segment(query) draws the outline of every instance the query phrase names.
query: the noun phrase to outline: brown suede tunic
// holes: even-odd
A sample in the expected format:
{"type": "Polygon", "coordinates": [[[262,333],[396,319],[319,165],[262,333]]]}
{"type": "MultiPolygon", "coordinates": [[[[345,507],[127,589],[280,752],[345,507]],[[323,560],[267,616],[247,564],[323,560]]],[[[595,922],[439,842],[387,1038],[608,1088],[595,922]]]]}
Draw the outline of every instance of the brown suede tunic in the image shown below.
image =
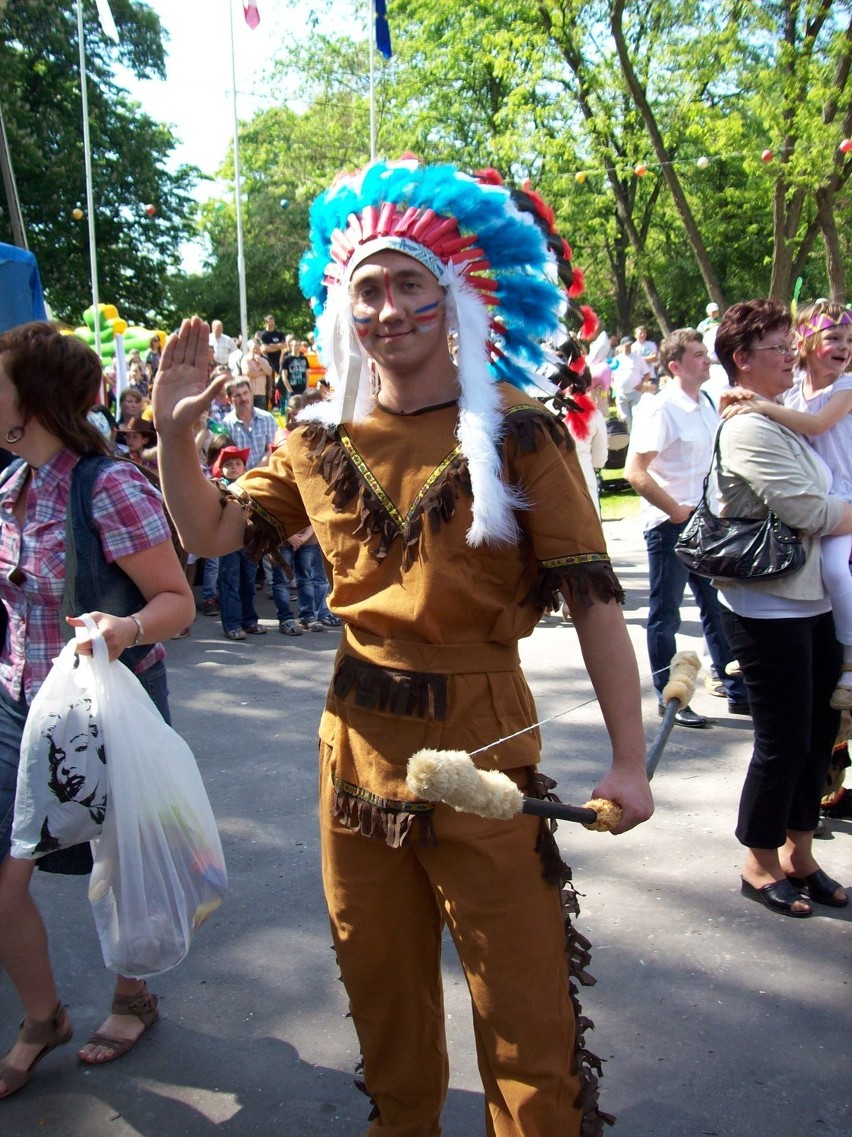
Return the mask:
{"type": "MultiPolygon", "coordinates": [[[[469,475],[456,438],[456,404],[413,415],[396,415],[377,407],[365,420],[334,430],[311,423],[295,430],[266,467],[250,471],[233,487],[264,537],[248,540],[256,549],[273,546],[282,535],[312,525],[330,567],[332,586],[328,604],[346,624],[319,735],[333,748],[337,809],[343,823],[398,845],[405,839],[415,815],[432,807],[414,802],[404,783],[407,759],[420,747],[474,751],[537,721],[534,703],[518,664],[517,640],[530,633],[558,590],[587,602],[623,598],[607,557],[604,538],[570,439],[559,420],[510,386],[502,387],[506,429],[502,443],[505,481],[521,486],[530,508],[516,514],[523,538],[515,547],[469,547],[464,539],[472,519],[469,475]]],[[[476,757],[479,767],[509,770],[538,762],[539,732],[532,731],[476,757]]]]}

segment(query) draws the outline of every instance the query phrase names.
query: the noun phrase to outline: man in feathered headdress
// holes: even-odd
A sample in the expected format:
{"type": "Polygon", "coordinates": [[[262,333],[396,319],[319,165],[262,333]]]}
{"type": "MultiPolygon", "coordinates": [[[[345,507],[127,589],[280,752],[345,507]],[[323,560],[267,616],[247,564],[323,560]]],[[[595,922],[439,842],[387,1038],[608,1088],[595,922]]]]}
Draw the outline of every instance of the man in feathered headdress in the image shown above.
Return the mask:
{"type": "MultiPolygon", "coordinates": [[[[510,193],[491,171],[477,177],[404,158],[342,177],[313,205],[310,250],[302,262],[302,285],[314,308],[334,398],[304,410],[285,447],[233,485],[225,503],[199,473],[190,427],[212,395],[199,346],[208,333],[199,320],[187,321],[166,348],[154,399],[166,500],[187,546],[216,556],[244,543],[260,554],[311,523],[333,574],[329,605],[345,624],[321,727],[320,810],[324,883],[337,952],[364,1058],[364,1083],[376,1106],[368,1134],[425,1137],[437,1134],[448,1079],[440,980],[441,928],[448,923],[468,978],[491,1133],[503,1137],[549,1137],[599,1133],[594,1064],[574,1023],[559,886],[567,874],[550,831],[528,815],[498,823],[413,798],[405,783],[407,759],[422,746],[478,751],[477,766],[507,771],[528,794],[542,797],[553,784],[538,774],[539,744],[534,703],[519,667],[518,645],[561,591],[568,601],[613,745],[613,765],[594,791],[624,806],[623,832],[651,815],[636,665],[618,604],[623,595],[609,562],[599,522],[565,430],[527,390],[553,395],[555,388],[534,374],[546,364],[542,341],[564,339],[565,292],[578,284],[547,207],[532,191],[510,193]]],[[[582,983],[587,944],[570,928],[568,954],[582,983]]]]}

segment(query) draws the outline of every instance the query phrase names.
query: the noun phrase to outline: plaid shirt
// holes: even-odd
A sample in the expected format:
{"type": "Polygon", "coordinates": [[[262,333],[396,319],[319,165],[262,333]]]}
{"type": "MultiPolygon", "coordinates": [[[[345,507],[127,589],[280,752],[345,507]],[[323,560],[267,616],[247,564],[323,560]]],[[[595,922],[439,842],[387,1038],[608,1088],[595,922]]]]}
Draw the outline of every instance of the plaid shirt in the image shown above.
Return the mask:
{"type": "Polygon", "coordinates": [[[244,425],[233,410],[226,415],[222,423],[238,448],[250,450],[249,457],[246,467],[250,469],[258,465],[266,455],[268,446],[273,443],[278,427],[278,422],[272,414],[263,410],[254,408],[248,425],[244,425]]]}
{"type": "MultiPolygon", "coordinates": [[[[65,573],[65,523],[72,473],[80,455],[64,448],[37,470],[23,465],[0,489],[0,597],[9,611],[8,633],[0,661],[0,683],[14,702],[23,690],[29,705],[65,642],[61,612],[65,573]],[[30,479],[23,530],[18,526],[13,511],[29,472],[30,479]]],[[[110,563],[171,539],[159,493],[130,463],[112,465],[98,475],[93,494],[93,513],[105,559],[110,563]]],[[[166,656],[162,644],[156,644],[136,670],[145,670],[166,656]]]]}

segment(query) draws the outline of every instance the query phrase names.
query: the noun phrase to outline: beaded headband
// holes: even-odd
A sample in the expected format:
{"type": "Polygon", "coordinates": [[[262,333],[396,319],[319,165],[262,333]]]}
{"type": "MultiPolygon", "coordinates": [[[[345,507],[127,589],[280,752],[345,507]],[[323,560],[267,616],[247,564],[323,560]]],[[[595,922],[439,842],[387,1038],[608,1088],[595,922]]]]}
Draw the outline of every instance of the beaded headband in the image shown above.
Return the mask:
{"type": "Polygon", "coordinates": [[[805,324],[798,327],[798,334],[804,338],[808,338],[813,335],[837,327],[852,326],[852,314],[847,309],[837,318],[822,313],[814,317],[805,324]]]}

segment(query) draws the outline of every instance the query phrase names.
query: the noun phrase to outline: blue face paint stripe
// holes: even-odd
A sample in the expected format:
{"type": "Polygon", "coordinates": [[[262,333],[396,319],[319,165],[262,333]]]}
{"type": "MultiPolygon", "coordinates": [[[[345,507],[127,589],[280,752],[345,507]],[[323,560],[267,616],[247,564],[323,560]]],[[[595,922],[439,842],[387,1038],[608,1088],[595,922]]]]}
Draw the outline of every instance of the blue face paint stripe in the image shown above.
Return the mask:
{"type": "Polygon", "coordinates": [[[422,314],[433,310],[439,307],[442,301],[438,300],[433,303],[420,308],[416,309],[414,313],[416,315],[422,314]]]}
{"type": "Polygon", "coordinates": [[[368,317],[360,318],[353,315],[352,318],[355,324],[365,325],[370,323],[372,317],[368,317]]]}

